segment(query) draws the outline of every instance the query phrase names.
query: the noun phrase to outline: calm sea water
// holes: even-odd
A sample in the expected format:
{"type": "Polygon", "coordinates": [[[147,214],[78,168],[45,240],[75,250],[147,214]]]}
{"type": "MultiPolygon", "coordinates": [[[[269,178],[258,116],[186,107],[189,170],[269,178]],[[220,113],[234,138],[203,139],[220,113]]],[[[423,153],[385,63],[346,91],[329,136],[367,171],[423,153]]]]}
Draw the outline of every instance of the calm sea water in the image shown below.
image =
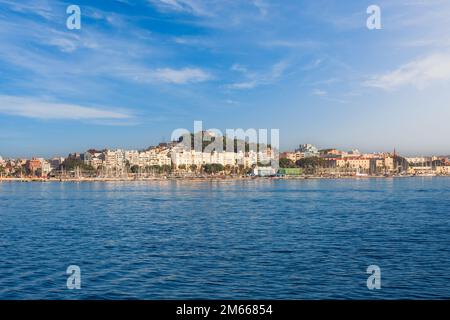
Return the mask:
{"type": "Polygon", "coordinates": [[[270,180],[218,182],[79,183],[0,183],[0,299],[311,299],[347,299],[450,298],[450,178],[405,178],[401,179],[275,181],[270,180]],[[366,268],[373,263],[381,268],[381,290],[368,290],[366,268]],[[68,290],[66,269],[70,264],[81,267],[81,290],[68,290]]]}

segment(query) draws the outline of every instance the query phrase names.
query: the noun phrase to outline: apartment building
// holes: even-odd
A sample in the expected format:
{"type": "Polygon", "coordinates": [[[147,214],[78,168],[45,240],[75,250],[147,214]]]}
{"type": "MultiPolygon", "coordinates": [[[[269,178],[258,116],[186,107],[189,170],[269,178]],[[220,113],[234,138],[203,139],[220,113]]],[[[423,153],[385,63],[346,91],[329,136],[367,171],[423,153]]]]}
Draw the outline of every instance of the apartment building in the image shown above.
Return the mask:
{"type": "Polygon", "coordinates": [[[356,169],[369,170],[371,161],[369,158],[359,157],[355,158],[351,157],[346,157],[342,158],[337,158],[335,159],[336,167],[343,168],[356,169]]]}
{"type": "Polygon", "coordinates": [[[34,175],[33,176],[37,174],[38,170],[42,170],[42,164],[40,160],[34,158],[30,160],[26,160],[25,167],[27,174],[32,175],[34,175]]]}
{"type": "Polygon", "coordinates": [[[104,152],[104,164],[106,168],[120,168],[124,166],[125,162],[125,154],[123,150],[117,149],[119,150],[108,150],[104,152]]]}

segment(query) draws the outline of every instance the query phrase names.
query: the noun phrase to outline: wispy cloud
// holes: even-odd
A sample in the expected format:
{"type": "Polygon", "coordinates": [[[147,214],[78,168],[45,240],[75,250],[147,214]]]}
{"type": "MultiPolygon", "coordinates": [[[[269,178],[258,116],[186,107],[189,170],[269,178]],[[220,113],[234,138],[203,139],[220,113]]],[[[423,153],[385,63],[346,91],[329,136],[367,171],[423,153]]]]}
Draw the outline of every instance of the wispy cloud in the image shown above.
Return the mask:
{"type": "Polygon", "coordinates": [[[200,1],[192,0],[147,0],[158,8],[162,10],[168,10],[188,13],[201,16],[209,16],[213,14],[206,9],[200,1]]]}
{"type": "Polygon", "coordinates": [[[55,13],[52,9],[52,7],[47,0],[31,0],[33,1],[27,0],[18,1],[10,0],[0,0],[0,4],[7,7],[11,10],[18,13],[22,13],[33,14],[45,19],[49,20],[55,17],[55,13]]]}
{"type": "MultiPolygon", "coordinates": [[[[64,29],[60,30],[53,26],[40,24],[34,21],[30,21],[22,17],[18,17],[13,21],[0,21],[0,40],[4,41],[0,49],[0,64],[20,68],[28,78],[27,85],[42,86],[42,90],[48,92],[51,88],[60,87],[62,83],[59,79],[65,79],[68,89],[73,86],[69,83],[82,78],[77,88],[90,82],[99,83],[95,80],[99,77],[105,77],[135,84],[146,84],[157,85],[163,83],[175,84],[179,85],[204,82],[213,78],[211,73],[196,67],[175,68],[170,65],[159,60],[157,66],[151,66],[148,60],[153,55],[161,55],[167,50],[153,43],[152,35],[140,28],[132,28],[126,37],[120,34],[111,35],[101,28],[86,28],[82,33],[68,32],[64,29]],[[24,50],[25,41],[27,46],[37,47],[41,50],[24,50]],[[48,54],[41,54],[43,45],[48,54]],[[46,83],[45,78],[56,83],[46,83]],[[11,34],[16,35],[12,39],[11,34]]],[[[110,14],[103,11],[89,8],[83,10],[93,17],[98,13],[96,19],[106,19],[110,14]]],[[[122,16],[118,20],[124,20],[122,16]]]]}
{"type": "Polygon", "coordinates": [[[263,17],[267,16],[268,12],[268,4],[261,0],[253,0],[252,2],[254,6],[258,9],[262,17],[263,15],[263,17]]]}
{"type": "Polygon", "coordinates": [[[224,102],[227,104],[231,105],[235,105],[239,103],[238,102],[234,100],[230,99],[226,99],[224,102]]]}
{"type": "Polygon", "coordinates": [[[313,90],[312,94],[316,96],[326,96],[327,94],[328,93],[324,90],[318,89],[314,89],[316,90],[313,90]]]}
{"type": "Polygon", "coordinates": [[[165,68],[151,69],[146,67],[129,65],[130,66],[121,66],[106,70],[102,69],[97,72],[112,76],[121,80],[130,81],[141,84],[152,84],[165,83],[179,85],[198,83],[207,81],[213,79],[213,76],[208,72],[199,68],[183,68],[179,69],[173,68],[165,68]]]}
{"type": "Polygon", "coordinates": [[[425,47],[437,48],[450,47],[450,35],[447,39],[442,37],[438,38],[425,38],[427,39],[422,38],[410,40],[399,42],[399,46],[401,47],[414,48],[427,48],[425,47]]]}
{"type": "Polygon", "coordinates": [[[279,48],[300,49],[310,49],[317,48],[323,46],[321,42],[313,40],[298,40],[280,39],[276,39],[274,40],[269,40],[261,42],[260,43],[261,46],[268,47],[279,48]]]}
{"type": "Polygon", "coordinates": [[[387,90],[392,90],[404,86],[413,86],[421,89],[432,84],[433,83],[441,81],[450,81],[450,54],[441,54],[434,54],[407,63],[394,70],[387,73],[375,76],[368,80],[364,83],[366,86],[380,88],[387,90]]]}
{"type": "Polygon", "coordinates": [[[0,95],[0,113],[17,116],[37,119],[70,120],[128,120],[133,118],[130,113],[122,111],[108,110],[105,108],[98,108],[82,106],[74,104],[70,104],[47,101],[43,99],[39,99],[28,97],[21,97],[0,95]]]}
{"type": "Polygon", "coordinates": [[[281,78],[284,72],[288,66],[287,62],[283,60],[273,65],[269,71],[263,72],[253,72],[249,71],[246,67],[238,64],[233,65],[231,69],[233,71],[238,72],[246,79],[243,81],[239,81],[228,85],[228,88],[233,89],[252,89],[259,86],[263,85],[267,85],[275,82],[281,78]]]}
{"type": "Polygon", "coordinates": [[[315,59],[315,60],[308,64],[303,67],[303,71],[304,69],[305,71],[314,69],[318,67],[322,64],[322,59],[315,59]]]}
{"type": "Polygon", "coordinates": [[[190,68],[178,69],[165,68],[161,69],[158,69],[154,71],[152,76],[161,81],[169,83],[178,84],[194,83],[203,82],[211,79],[213,77],[209,73],[201,69],[197,68],[190,68]]]}

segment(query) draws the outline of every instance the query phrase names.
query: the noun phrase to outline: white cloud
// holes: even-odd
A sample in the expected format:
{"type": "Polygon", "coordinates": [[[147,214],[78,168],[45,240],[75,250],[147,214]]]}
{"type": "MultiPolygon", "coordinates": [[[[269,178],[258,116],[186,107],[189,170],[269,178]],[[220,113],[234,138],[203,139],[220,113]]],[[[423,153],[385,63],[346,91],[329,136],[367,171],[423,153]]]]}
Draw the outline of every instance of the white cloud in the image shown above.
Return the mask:
{"type": "Polygon", "coordinates": [[[327,92],[323,90],[319,89],[314,89],[316,90],[313,90],[312,94],[316,96],[326,96],[327,94],[327,92]]]}
{"type": "Polygon", "coordinates": [[[413,86],[422,89],[430,85],[435,82],[450,80],[450,54],[434,54],[423,58],[412,61],[390,72],[380,75],[375,76],[368,80],[364,83],[366,86],[380,88],[387,90],[392,90],[404,86],[413,86]]]}
{"type": "Polygon", "coordinates": [[[210,73],[199,68],[185,68],[177,69],[168,67],[166,68],[160,68],[154,69],[139,65],[121,65],[111,68],[101,68],[95,71],[98,74],[102,74],[116,78],[125,81],[131,81],[140,84],[146,84],[157,85],[162,83],[166,83],[180,85],[204,82],[213,79],[213,77],[210,73]]]}
{"type": "Polygon", "coordinates": [[[233,64],[231,68],[232,71],[235,71],[240,72],[245,74],[249,71],[248,70],[246,67],[239,64],[233,64]]]}
{"type": "Polygon", "coordinates": [[[252,89],[258,86],[260,84],[256,81],[247,81],[245,82],[239,82],[231,84],[228,87],[232,89],[252,89]]]}
{"type": "Polygon", "coordinates": [[[44,100],[27,97],[21,97],[0,95],[0,113],[30,118],[43,119],[55,119],[78,120],[115,120],[132,119],[131,115],[125,112],[88,107],[73,104],[57,103],[44,100]]]}
{"type": "Polygon", "coordinates": [[[192,0],[147,0],[151,3],[160,9],[167,10],[171,10],[180,12],[184,12],[200,16],[210,16],[211,12],[205,9],[200,3],[200,1],[192,0]]]}
{"type": "Polygon", "coordinates": [[[165,68],[161,69],[158,69],[154,71],[152,76],[158,80],[169,83],[178,84],[194,83],[203,82],[211,79],[212,78],[210,74],[200,69],[196,68],[188,68],[178,69],[165,68]]]}
{"type": "Polygon", "coordinates": [[[280,39],[276,40],[271,40],[263,41],[259,43],[261,46],[268,47],[276,47],[294,49],[298,48],[301,49],[310,49],[317,48],[322,46],[324,45],[320,42],[311,40],[289,40],[280,39]]]}
{"type": "Polygon", "coordinates": [[[215,41],[211,39],[209,39],[205,37],[185,36],[181,36],[179,37],[175,37],[172,39],[176,44],[189,46],[193,46],[205,48],[214,48],[216,45],[215,41]]]}
{"type": "Polygon", "coordinates": [[[399,45],[402,47],[410,47],[414,48],[427,47],[437,48],[441,47],[449,47],[450,45],[450,37],[446,38],[441,37],[439,38],[416,39],[400,42],[399,41],[399,45]]]}
{"type": "Polygon", "coordinates": [[[238,64],[234,64],[231,68],[231,70],[241,73],[246,79],[243,81],[233,83],[228,85],[228,88],[235,89],[252,89],[261,85],[267,85],[275,82],[281,78],[289,64],[285,61],[280,61],[272,66],[270,70],[266,72],[251,72],[244,66],[238,64]]]}
{"type": "Polygon", "coordinates": [[[303,71],[304,70],[306,71],[314,69],[318,67],[322,64],[322,59],[317,59],[303,67],[303,71]]]}
{"type": "Polygon", "coordinates": [[[275,80],[281,77],[288,65],[286,61],[281,61],[272,66],[272,70],[269,76],[269,79],[275,80]]]}
{"type": "Polygon", "coordinates": [[[0,4],[6,6],[11,10],[15,12],[22,13],[34,14],[39,16],[48,20],[55,18],[55,14],[52,8],[47,0],[25,0],[27,1],[0,0],[0,4]]]}
{"type": "Polygon", "coordinates": [[[267,15],[268,11],[268,7],[266,3],[261,0],[252,0],[253,4],[259,11],[261,15],[261,16],[265,17],[267,15]]]}
{"type": "Polygon", "coordinates": [[[231,105],[235,105],[239,103],[238,102],[234,100],[230,99],[226,99],[225,102],[226,103],[231,105]]]}

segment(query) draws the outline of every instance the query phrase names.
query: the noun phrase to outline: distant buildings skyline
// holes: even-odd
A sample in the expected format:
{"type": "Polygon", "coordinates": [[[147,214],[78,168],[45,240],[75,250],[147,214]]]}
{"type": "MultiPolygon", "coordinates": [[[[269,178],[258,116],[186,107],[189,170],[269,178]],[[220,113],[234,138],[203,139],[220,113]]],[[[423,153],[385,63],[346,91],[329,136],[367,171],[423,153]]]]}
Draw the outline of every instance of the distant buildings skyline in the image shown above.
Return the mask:
{"type": "MultiPolygon", "coordinates": [[[[394,147],[392,150],[369,150],[363,147],[355,146],[347,148],[335,147],[329,145],[319,146],[309,143],[307,144],[302,144],[294,146],[291,148],[280,148],[279,152],[284,153],[292,151],[299,151],[309,153],[316,151],[329,149],[334,150],[346,150],[349,152],[354,152],[354,151],[366,153],[375,153],[392,152],[396,151],[404,156],[411,157],[422,157],[445,156],[450,156],[450,145],[448,151],[448,152],[439,153],[401,152],[402,150],[394,147]]],[[[125,146],[113,147],[106,146],[100,147],[94,147],[90,146],[81,150],[73,150],[62,152],[54,152],[30,153],[17,155],[6,152],[0,152],[0,162],[2,159],[18,159],[20,158],[29,159],[38,157],[47,159],[60,157],[68,154],[84,152],[82,150],[136,150],[134,151],[144,150],[161,143],[161,142],[136,148],[130,148],[125,146]]],[[[166,144],[170,142],[162,142],[166,144]]]]}
{"type": "MultiPolygon", "coordinates": [[[[90,149],[82,153],[72,153],[65,157],[55,157],[48,159],[34,157],[30,159],[3,159],[0,155],[0,177],[16,179],[37,177],[58,179],[75,178],[119,178],[124,179],[179,175],[199,176],[219,174],[234,176],[242,176],[252,174],[261,176],[288,175],[316,175],[332,177],[341,176],[370,176],[418,175],[433,176],[450,174],[450,157],[403,157],[396,152],[372,153],[362,153],[358,150],[343,151],[334,148],[320,149],[311,144],[301,144],[293,151],[278,153],[277,150],[265,145],[245,144],[239,148],[239,140],[231,149],[213,149],[207,144],[214,143],[210,136],[202,136],[202,140],[207,143],[200,145],[200,149],[194,148],[190,140],[187,144],[181,138],[178,142],[164,143],[142,150],[105,149],[101,150],[90,149]]],[[[214,135],[214,139],[223,138],[214,135]]]]}

